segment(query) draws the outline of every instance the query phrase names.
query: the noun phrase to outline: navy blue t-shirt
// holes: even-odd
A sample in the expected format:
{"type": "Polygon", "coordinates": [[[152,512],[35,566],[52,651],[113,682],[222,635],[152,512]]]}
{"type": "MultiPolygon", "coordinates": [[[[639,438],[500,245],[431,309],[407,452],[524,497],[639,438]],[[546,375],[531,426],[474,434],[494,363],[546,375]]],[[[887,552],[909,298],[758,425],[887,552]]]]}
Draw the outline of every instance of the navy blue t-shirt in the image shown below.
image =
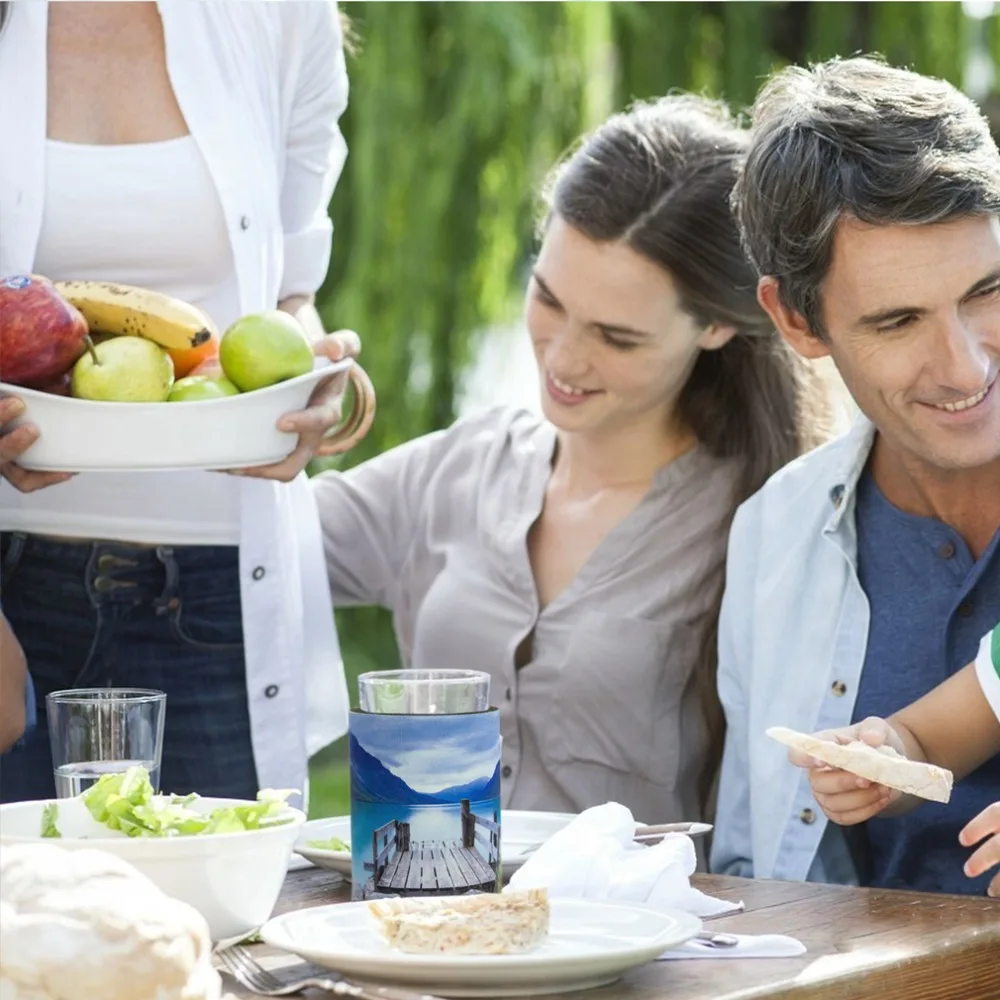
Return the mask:
{"type": "MultiPolygon", "coordinates": [[[[1000,620],[1000,530],[977,562],[959,534],[940,520],[906,514],[888,502],[867,471],[860,480],[857,500],[858,564],[859,579],[871,606],[871,621],[866,657],[854,713],[855,723],[869,716],[887,717],[922,696],[975,658],[981,638],[1000,620]]],[[[994,871],[970,880],[961,869],[971,851],[958,844],[958,832],[971,818],[1000,797],[1000,755],[956,785],[948,805],[928,802],[901,818],[869,820],[856,834],[867,868],[862,881],[873,886],[984,895],[994,871]]]]}

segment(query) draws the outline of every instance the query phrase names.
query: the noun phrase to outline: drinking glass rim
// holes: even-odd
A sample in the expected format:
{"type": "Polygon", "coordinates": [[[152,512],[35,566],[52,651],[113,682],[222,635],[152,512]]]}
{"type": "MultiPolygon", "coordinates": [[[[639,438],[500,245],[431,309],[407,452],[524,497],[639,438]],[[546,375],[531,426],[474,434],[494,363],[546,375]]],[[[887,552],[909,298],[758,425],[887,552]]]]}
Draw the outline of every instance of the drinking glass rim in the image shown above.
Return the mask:
{"type": "Polygon", "coordinates": [[[126,687],[124,688],[86,688],[57,690],[46,695],[46,701],[61,704],[112,704],[117,703],[134,705],[166,700],[166,692],[152,689],[126,687]]]}
{"type": "Polygon", "coordinates": [[[457,684],[479,684],[492,680],[489,673],[481,671],[442,668],[424,671],[413,669],[407,669],[380,671],[369,671],[358,675],[358,682],[378,682],[396,684],[440,684],[444,685],[457,684]]]}

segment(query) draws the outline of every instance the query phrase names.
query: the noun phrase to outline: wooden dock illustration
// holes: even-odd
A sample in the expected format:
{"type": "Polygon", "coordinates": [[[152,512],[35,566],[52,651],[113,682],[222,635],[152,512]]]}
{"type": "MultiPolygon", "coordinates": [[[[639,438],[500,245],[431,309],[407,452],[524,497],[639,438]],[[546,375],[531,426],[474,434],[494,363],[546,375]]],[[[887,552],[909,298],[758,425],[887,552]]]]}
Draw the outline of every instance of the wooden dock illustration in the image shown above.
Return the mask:
{"type": "Polygon", "coordinates": [[[500,827],[496,813],[489,819],[471,813],[470,801],[464,798],[461,802],[460,829],[455,840],[410,841],[410,823],[393,820],[372,832],[372,863],[364,863],[365,871],[372,873],[366,884],[364,895],[398,893],[449,894],[471,890],[494,891],[499,877],[500,851],[500,827]]]}

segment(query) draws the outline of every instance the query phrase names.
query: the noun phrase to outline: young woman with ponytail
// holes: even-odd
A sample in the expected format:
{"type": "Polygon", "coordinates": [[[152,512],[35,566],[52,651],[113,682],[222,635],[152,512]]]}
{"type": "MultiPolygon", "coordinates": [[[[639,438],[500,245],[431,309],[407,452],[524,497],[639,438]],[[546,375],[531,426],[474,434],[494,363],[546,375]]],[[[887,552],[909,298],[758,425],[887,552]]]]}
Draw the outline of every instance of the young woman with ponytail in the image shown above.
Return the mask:
{"type": "Polygon", "coordinates": [[[507,808],[576,811],[614,799],[647,823],[705,817],[722,737],[714,691],[715,633],[730,520],[737,506],[779,468],[818,441],[817,407],[800,364],[772,329],[755,298],[756,276],[744,255],[728,202],[746,140],[720,105],[691,97],[669,97],[611,117],[553,171],[524,316],[539,368],[543,416],[501,407],[400,446],[346,473],[328,472],[311,481],[321,514],[333,601],[340,606],[376,604],[391,608],[404,665],[417,668],[474,668],[489,671],[503,734],[503,804],[507,808]]]}

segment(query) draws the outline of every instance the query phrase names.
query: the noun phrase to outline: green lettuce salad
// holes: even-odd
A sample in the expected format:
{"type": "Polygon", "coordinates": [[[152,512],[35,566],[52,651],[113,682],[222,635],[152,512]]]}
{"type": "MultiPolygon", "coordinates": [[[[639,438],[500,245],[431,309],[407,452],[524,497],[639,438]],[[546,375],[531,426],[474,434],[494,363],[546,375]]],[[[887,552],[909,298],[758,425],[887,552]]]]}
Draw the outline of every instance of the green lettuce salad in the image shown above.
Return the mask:
{"type": "Polygon", "coordinates": [[[58,807],[56,803],[50,803],[44,807],[41,825],[41,838],[60,838],[61,836],[56,826],[56,821],[58,817],[58,807]]]}
{"type": "Polygon", "coordinates": [[[316,849],[341,852],[350,852],[351,848],[350,844],[340,838],[334,836],[324,840],[320,839],[307,841],[307,846],[316,849]]]}
{"type": "MultiPolygon", "coordinates": [[[[95,820],[112,830],[124,832],[131,837],[174,837],[251,831],[291,822],[293,817],[288,809],[287,800],[294,790],[260,790],[255,803],[217,808],[206,814],[198,812],[190,806],[200,797],[194,793],[184,796],[154,793],[147,770],[135,765],[124,772],[103,775],[91,788],[81,794],[81,799],[95,820]]],[[[42,837],[61,837],[56,825],[57,807],[53,804],[45,808],[42,820],[42,837]]]]}

